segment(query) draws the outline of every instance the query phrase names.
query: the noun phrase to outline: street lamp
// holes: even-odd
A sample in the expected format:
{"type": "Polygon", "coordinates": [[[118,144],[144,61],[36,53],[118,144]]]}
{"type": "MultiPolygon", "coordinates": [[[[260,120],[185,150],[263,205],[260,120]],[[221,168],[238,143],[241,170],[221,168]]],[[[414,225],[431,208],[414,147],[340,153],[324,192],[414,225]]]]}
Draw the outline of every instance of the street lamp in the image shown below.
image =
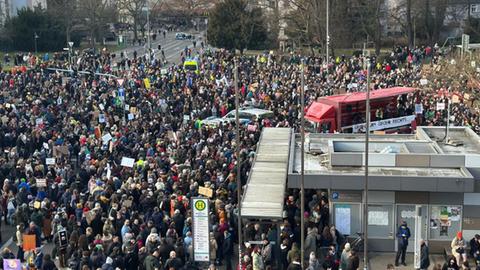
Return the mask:
{"type": "Polygon", "coordinates": [[[238,65],[237,60],[235,60],[234,75],[235,102],[235,110],[236,132],[236,149],[237,163],[236,170],[237,192],[237,198],[238,220],[237,224],[238,226],[238,241],[239,269],[241,269],[242,257],[242,237],[241,202],[241,187],[242,189],[241,181],[240,146],[240,133],[239,110],[239,99],[238,76],[238,65]]]}
{"type": "MultiPolygon", "coordinates": [[[[148,54],[151,59],[151,48],[150,31],[150,11],[148,6],[143,8],[146,10],[147,22],[147,38],[148,54]]],[[[146,4],[148,5],[148,3],[146,4]]]]}
{"type": "Polygon", "coordinates": [[[71,67],[72,65],[72,51],[74,43],[74,42],[69,41],[68,43],[69,53],[69,61],[71,67]]]}
{"type": "MultiPolygon", "coordinates": [[[[326,62],[328,66],[329,56],[329,45],[330,41],[329,30],[329,0],[326,0],[326,62]]],[[[328,73],[328,68],[327,71],[328,73]]]]}
{"type": "Polygon", "coordinates": [[[35,54],[37,54],[37,40],[39,37],[35,31],[34,36],[34,40],[35,54]]]}
{"type": "Polygon", "coordinates": [[[371,114],[370,109],[370,72],[371,66],[370,59],[366,59],[367,80],[366,103],[366,117],[365,150],[365,172],[364,195],[364,269],[368,270],[368,190],[369,168],[369,144],[370,122],[370,118],[371,114]]]}
{"type": "Polygon", "coordinates": [[[304,73],[305,65],[305,61],[303,58],[301,61],[301,78],[300,99],[301,121],[301,179],[300,183],[301,207],[301,268],[304,269],[305,263],[304,265],[305,256],[304,252],[305,244],[305,219],[304,215],[305,211],[305,207],[304,173],[305,175],[304,164],[305,164],[304,159],[305,129],[305,119],[304,115],[305,111],[304,105],[305,99],[304,93],[305,85],[304,73]]]}

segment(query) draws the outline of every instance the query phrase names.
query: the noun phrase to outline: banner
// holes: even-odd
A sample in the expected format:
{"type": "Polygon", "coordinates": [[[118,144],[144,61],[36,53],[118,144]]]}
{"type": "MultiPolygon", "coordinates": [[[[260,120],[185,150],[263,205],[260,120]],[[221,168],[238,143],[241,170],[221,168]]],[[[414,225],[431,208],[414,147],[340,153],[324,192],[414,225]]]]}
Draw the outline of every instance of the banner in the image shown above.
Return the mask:
{"type": "MultiPolygon", "coordinates": [[[[411,116],[406,116],[402,117],[386,119],[385,120],[375,121],[370,123],[370,131],[372,131],[386,129],[408,125],[413,121],[414,121],[416,116],[414,115],[409,115],[411,116]]],[[[361,132],[365,132],[366,128],[365,123],[361,123],[363,124],[352,125],[352,132],[355,133],[361,132]]]]}
{"type": "Polygon", "coordinates": [[[208,199],[204,198],[192,198],[193,212],[193,245],[194,261],[209,262],[209,252],[210,252],[209,248],[210,244],[209,237],[209,210],[208,199]]]}

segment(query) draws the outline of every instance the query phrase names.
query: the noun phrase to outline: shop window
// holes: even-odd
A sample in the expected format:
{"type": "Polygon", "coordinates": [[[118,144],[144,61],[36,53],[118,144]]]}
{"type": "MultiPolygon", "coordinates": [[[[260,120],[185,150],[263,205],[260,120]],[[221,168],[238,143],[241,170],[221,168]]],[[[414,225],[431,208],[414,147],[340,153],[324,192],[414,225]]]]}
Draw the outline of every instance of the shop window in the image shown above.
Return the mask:
{"type": "Polygon", "coordinates": [[[350,235],[354,236],[356,233],[361,232],[361,219],[360,215],[361,211],[360,204],[350,203],[334,203],[333,206],[334,209],[333,214],[333,219],[335,227],[340,232],[345,235],[350,235]]]}
{"type": "Polygon", "coordinates": [[[367,219],[368,217],[368,238],[393,238],[393,205],[369,205],[367,219]]]}
{"type": "Polygon", "coordinates": [[[461,230],[462,212],[462,206],[454,206],[432,205],[430,208],[430,216],[429,225],[430,235],[429,240],[451,240],[455,237],[457,232],[461,230]]]}

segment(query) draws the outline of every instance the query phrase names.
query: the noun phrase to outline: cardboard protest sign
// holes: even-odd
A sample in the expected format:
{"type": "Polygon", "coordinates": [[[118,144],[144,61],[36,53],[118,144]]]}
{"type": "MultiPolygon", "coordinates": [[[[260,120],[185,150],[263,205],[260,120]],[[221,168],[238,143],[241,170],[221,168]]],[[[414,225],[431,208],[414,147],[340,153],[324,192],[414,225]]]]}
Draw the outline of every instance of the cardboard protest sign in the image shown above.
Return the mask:
{"type": "Polygon", "coordinates": [[[213,190],[211,188],[201,187],[200,185],[198,193],[201,195],[202,195],[206,196],[210,198],[213,197],[213,190]]]}
{"type": "Polygon", "coordinates": [[[122,157],[121,164],[121,166],[133,168],[135,161],[135,159],[127,157],[122,157]]]}
{"type": "Polygon", "coordinates": [[[108,133],[103,136],[102,137],[103,144],[107,144],[112,138],[111,134],[109,133],[108,133]]]}
{"type": "Polygon", "coordinates": [[[105,121],[105,115],[103,114],[99,114],[98,117],[99,118],[98,121],[100,123],[105,123],[106,119],[105,121]]]}
{"type": "Polygon", "coordinates": [[[36,179],[36,186],[39,187],[45,187],[47,186],[47,182],[46,179],[36,179]]]}
{"type": "Polygon", "coordinates": [[[55,163],[55,158],[46,158],[46,165],[54,165],[55,163]]]}

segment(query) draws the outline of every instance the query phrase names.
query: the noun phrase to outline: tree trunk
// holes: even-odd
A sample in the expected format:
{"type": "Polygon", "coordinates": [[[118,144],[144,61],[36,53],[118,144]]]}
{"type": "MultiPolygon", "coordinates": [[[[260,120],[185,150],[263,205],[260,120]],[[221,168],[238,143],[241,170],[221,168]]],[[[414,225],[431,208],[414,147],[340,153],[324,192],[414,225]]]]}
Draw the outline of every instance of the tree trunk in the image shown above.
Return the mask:
{"type": "Polygon", "coordinates": [[[424,17],[425,31],[426,37],[428,44],[432,44],[433,40],[430,27],[430,16],[431,18],[430,11],[430,0],[425,0],[425,12],[424,17]]]}
{"type": "Polygon", "coordinates": [[[137,43],[138,37],[138,30],[137,32],[138,22],[137,23],[138,18],[136,17],[134,17],[133,24],[134,42],[133,40],[134,45],[136,41],[137,43]]]}
{"type": "Polygon", "coordinates": [[[412,0],[407,0],[406,14],[407,26],[407,30],[408,44],[409,48],[412,48],[413,46],[413,35],[412,18],[411,14],[412,6],[412,0]]]}

